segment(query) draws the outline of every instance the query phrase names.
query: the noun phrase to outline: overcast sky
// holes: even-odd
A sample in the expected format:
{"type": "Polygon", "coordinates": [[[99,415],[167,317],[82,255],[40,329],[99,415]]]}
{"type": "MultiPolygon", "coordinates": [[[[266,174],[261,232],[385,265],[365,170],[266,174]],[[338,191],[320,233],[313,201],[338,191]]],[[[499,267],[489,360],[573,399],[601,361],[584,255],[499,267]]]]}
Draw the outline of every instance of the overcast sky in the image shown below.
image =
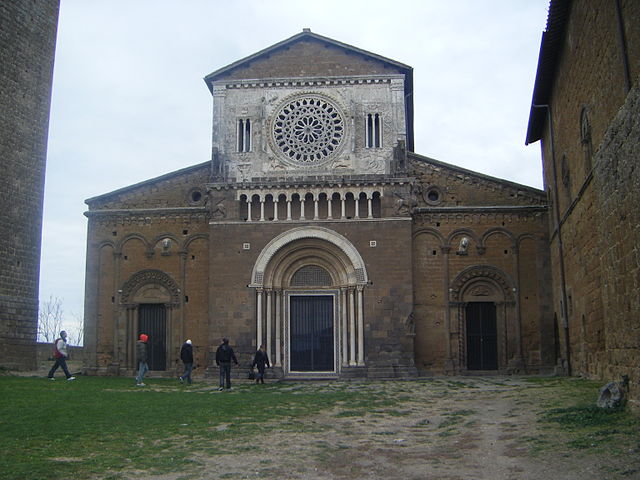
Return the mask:
{"type": "Polygon", "coordinates": [[[202,78],[209,73],[301,32],[303,28],[414,67],[415,151],[420,154],[489,175],[539,188],[543,187],[539,144],[524,146],[524,142],[542,32],[546,25],[548,0],[334,0],[309,2],[296,0],[244,0],[239,2],[212,0],[61,0],[49,136],[41,269],[40,301],[56,296],[62,301],[67,329],[83,315],[86,238],[85,199],[211,159],[211,95],[202,78]]]}

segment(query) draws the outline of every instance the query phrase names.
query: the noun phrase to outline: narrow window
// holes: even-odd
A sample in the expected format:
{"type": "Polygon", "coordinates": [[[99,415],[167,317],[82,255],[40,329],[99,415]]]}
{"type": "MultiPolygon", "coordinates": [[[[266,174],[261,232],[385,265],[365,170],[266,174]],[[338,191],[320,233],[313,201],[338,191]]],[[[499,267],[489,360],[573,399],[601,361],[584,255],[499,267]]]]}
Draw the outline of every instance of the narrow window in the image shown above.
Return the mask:
{"type": "Polygon", "coordinates": [[[249,152],[251,149],[251,121],[248,119],[238,119],[237,128],[237,152],[249,152]]]}
{"type": "Polygon", "coordinates": [[[365,142],[366,148],[380,148],[382,144],[381,132],[381,115],[378,113],[370,113],[366,115],[365,136],[365,142]]]}
{"type": "Polygon", "coordinates": [[[377,112],[374,116],[374,123],[373,127],[374,133],[374,147],[376,148],[380,148],[381,146],[381,133],[380,116],[377,112]]]}

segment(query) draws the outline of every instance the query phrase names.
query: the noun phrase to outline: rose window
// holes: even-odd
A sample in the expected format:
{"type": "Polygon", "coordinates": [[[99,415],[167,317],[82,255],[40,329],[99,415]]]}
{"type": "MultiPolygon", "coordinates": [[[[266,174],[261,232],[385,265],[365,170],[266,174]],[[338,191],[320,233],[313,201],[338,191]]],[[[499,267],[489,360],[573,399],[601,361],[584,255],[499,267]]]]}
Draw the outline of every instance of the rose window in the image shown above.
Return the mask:
{"type": "Polygon", "coordinates": [[[287,159],[299,164],[313,164],[318,163],[330,156],[339,148],[344,137],[345,126],[343,117],[338,108],[326,99],[316,96],[306,96],[286,103],[274,117],[273,128],[273,140],[276,146],[287,159]]]}

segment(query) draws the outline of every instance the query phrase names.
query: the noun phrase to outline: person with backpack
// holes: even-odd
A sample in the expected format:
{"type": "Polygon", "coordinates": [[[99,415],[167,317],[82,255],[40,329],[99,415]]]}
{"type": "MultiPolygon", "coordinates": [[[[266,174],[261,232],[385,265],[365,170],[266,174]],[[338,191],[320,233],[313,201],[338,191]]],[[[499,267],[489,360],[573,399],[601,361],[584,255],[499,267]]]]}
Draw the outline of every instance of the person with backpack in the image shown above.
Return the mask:
{"type": "Polygon", "coordinates": [[[264,384],[265,367],[266,368],[270,367],[269,359],[265,349],[264,345],[261,345],[259,349],[257,350],[252,364],[252,369],[257,366],[258,372],[255,378],[256,384],[260,383],[264,384]]]}
{"type": "Polygon", "coordinates": [[[76,380],[69,371],[66,362],[68,357],[67,348],[67,334],[64,330],[60,332],[60,337],[54,341],[53,348],[53,355],[55,362],[48,374],[48,378],[51,380],[55,380],[54,375],[56,370],[61,367],[68,381],[76,380]]]}
{"type": "Polygon", "coordinates": [[[182,376],[178,377],[180,382],[183,383],[186,379],[189,386],[192,382],[191,375],[193,367],[193,355],[192,342],[189,338],[181,347],[180,356],[181,360],[183,361],[185,370],[182,376]]]}
{"type": "Polygon", "coordinates": [[[229,339],[223,337],[222,343],[218,348],[216,352],[216,365],[218,365],[220,369],[220,383],[219,390],[222,391],[225,387],[225,379],[226,381],[226,387],[229,391],[231,388],[231,360],[237,365],[239,365],[232,348],[229,344],[229,339]]]}
{"type": "Polygon", "coordinates": [[[136,377],[136,386],[146,386],[143,382],[144,375],[149,369],[147,364],[148,354],[147,346],[148,336],[145,334],[140,334],[139,339],[136,344],[136,351],[137,359],[139,367],[138,369],[138,373],[136,377]]]}

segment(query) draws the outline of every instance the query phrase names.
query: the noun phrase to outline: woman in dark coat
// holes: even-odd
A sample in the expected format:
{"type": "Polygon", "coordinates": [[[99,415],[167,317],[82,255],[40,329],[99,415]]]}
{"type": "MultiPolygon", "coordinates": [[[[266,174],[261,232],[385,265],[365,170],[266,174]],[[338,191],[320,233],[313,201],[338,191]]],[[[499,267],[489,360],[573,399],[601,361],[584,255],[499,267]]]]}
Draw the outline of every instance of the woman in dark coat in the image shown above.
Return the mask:
{"type": "Polygon", "coordinates": [[[261,345],[259,349],[256,353],[252,364],[252,368],[257,366],[258,372],[256,375],[256,383],[260,383],[264,384],[264,378],[265,368],[270,366],[269,359],[265,349],[264,345],[261,345]]]}

